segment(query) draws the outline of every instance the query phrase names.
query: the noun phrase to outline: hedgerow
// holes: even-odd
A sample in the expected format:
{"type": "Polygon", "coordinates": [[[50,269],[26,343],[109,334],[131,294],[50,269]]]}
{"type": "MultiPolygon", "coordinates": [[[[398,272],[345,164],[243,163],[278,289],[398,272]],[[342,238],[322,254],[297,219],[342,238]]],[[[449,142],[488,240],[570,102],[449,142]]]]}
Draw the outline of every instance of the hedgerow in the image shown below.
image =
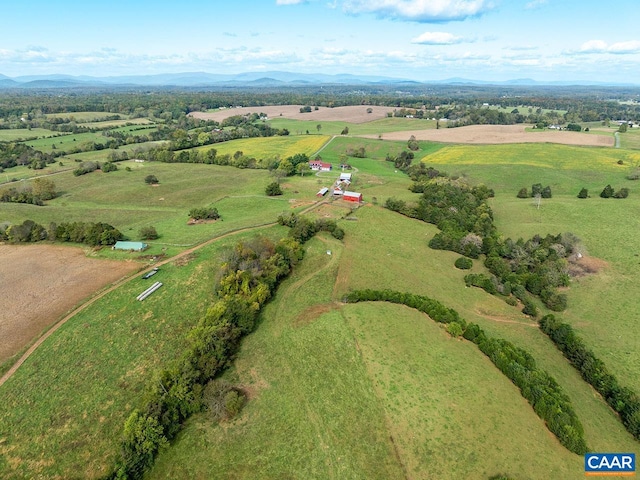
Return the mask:
{"type": "Polygon", "coordinates": [[[599,392],[606,401],[619,415],[621,421],[625,427],[636,439],[640,440],[640,399],[634,391],[626,387],[620,386],[616,378],[607,369],[603,361],[597,358],[594,353],[585,346],[583,342],[570,325],[563,323],[553,315],[549,314],[541,318],[539,322],[541,330],[547,335],[570,362],[580,373],[583,378],[599,392]]]}
{"type": "Polygon", "coordinates": [[[476,324],[467,324],[456,311],[446,307],[439,302],[424,296],[387,290],[358,290],[348,294],[343,300],[348,303],[355,303],[363,301],[383,301],[405,305],[425,313],[435,321],[454,326],[447,329],[456,336],[462,329],[462,336],[476,345],[520,390],[522,395],[532,406],[537,415],[544,420],[549,429],[567,449],[581,456],[588,451],[584,437],[583,428],[571,404],[570,400],[552,376],[537,367],[534,359],[528,352],[502,339],[491,338],[476,324]]]}

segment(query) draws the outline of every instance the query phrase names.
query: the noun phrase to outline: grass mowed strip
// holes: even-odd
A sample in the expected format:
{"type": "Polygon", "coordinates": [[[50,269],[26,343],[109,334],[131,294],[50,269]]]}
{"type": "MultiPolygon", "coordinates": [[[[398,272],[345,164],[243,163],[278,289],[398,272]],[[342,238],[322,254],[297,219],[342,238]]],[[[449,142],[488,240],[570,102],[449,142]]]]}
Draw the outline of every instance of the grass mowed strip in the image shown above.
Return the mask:
{"type": "Polygon", "coordinates": [[[373,380],[377,394],[384,403],[389,431],[407,471],[407,478],[472,478],[485,479],[499,473],[507,473],[515,478],[581,478],[583,459],[562,448],[533,411],[515,386],[471,343],[450,337],[442,326],[437,325],[425,315],[406,307],[378,302],[347,306],[342,312],[353,330],[369,375],[373,380]]]}
{"type": "MultiPolygon", "coordinates": [[[[3,400],[0,404],[0,477],[5,478],[93,478],[104,476],[112,466],[118,452],[124,421],[139,402],[144,387],[164,363],[179,356],[186,343],[185,334],[199,319],[213,300],[213,284],[217,269],[215,261],[220,250],[256,233],[227,238],[202,249],[185,260],[164,265],[151,281],[160,281],[164,286],[141,303],[135,297],[151,285],[139,277],[107,295],[70,320],[54,333],[0,389],[3,400]]],[[[285,229],[274,227],[263,232],[269,236],[280,237],[285,229]]]]}

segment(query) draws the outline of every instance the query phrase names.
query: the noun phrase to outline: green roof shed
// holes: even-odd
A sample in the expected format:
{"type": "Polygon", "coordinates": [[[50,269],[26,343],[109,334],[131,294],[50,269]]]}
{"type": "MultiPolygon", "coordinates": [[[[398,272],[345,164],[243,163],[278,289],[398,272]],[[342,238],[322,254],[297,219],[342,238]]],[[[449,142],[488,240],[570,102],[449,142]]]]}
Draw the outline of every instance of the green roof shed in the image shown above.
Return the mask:
{"type": "Polygon", "coordinates": [[[113,249],[124,250],[142,251],[149,246],[145,243],[141,242],[127,241],[117,241],[115,245],[112,247],[113,249]]]}

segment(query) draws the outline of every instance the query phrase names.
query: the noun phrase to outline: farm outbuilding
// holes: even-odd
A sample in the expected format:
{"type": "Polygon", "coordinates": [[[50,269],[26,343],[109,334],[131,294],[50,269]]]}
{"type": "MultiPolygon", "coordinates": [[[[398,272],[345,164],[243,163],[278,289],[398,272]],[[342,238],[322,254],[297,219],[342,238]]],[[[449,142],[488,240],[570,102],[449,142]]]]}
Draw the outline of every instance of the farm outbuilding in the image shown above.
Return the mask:
{"type": "Polygon", "coordinates": [[[111,249],[118,250],[124,250],[141,251],[147,248],[148,246],[147,244],[142,242],[126,241],[117,241],[115,245],[111,249]]]}
{"type": "Polygon", "coordinates": [[[347,201],[355,202],[359,203],[363,201],[363,198],[361,193],[355,192],[345,191],[343,195],[343,199],[347,201]]]}
{"type": "Polygon", "coordinates": [[[321,197],[325,196],[327,193],[329,189],[327,187],[323,187],[316,195],[316,196],[321,197]]]}
{"type": "Polygon", "coordinates": [[[313,161],[309,162],[309,165],[312,171],[331,171],[332,169],[332,165],[333,164],[320,161],[315,160],[317,161],[313,161]]]}
{"type": "Polygon", "coordinates": [[[352,174],[350,173],[341,173],[339,179],[339,181],[347,181],[351,182],[352,180],[352,174]]]}

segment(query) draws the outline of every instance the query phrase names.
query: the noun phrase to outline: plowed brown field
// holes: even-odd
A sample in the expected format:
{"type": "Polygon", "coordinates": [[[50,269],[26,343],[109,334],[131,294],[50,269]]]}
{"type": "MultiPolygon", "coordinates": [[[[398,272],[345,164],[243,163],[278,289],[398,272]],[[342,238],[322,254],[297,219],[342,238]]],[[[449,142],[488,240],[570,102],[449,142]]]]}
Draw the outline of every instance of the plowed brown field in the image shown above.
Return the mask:
{"type": "Polygon", "coordinates": [[[47,327],[53,324],[65,313],[81,301],[105,286],[140,268],[138,263],[87,258],[81,248],[47,245],[28,245],[22,246],[0,245],[0,362],[4,361],[20,351],[33,340],[47,327]]]}
{"type": "Polygon", "coordinates": [[[387,117],[387,112],[393,112],[394,107],[369,106],[365,105],[337,107],[333,108],[321,107],[317,110],[313,110],[307,113],[300,113],[300,109],[303,105],[285,105],[283,106],[266,106],[234,108],[222,110],[214,112],[193,112],[188,114],[196,118],[219,121],[220,122],[226,118],[236,115],[247,115],[253,113],[265,113],[269,118],[280,117],[297,120],[320,121],[343,121],[351,123],[363,123],[387,117]],[[371,109],[371,113],[367,113],[367,109],[371,109]]]}
{"type": "MultiPolygon", "coordinates": [[[[537,132],[528,132],[524,130],[529,125],[474,125],[462,127],[416,130],[384,133],[382,139],[406,141],[413,135],[419,140],[447,143],[489,144],[520,143],[553,143],[571,145],[596,146],[614,146],[615,140],[612,136],[565,131],[546,130],[537,132]]],[[[287,119],[318,121],[342,121],[350,123],[363,123],[387,117],[387,113],[393,111],[395,107],[370,106],[364,105],[329,108],[325,107],[306,113],[300,113],[301,105],[287,105],[283,106],[268,106],[233,108],[212,112],[193,112],[189,114],[196,118],[220,121],[234,115],[247,115],[253,113],[264,113],[271,118],[280,116],[287,119]],[[371,108],[371,113],[366,112],[371,108]]],[[[378,134],[361,136],[367,138],[378,138],[378,134]]]]}
{"type": "MultiPolygon", "coordinates": [[[[522,143],[553,143],[571,145],[598,146],[614,146],[615,138],[611,136],[580,133],[579,132],[547,130],[536,132],[525,132],[526,125],[519,125],[475,125],[452,128],[446,128],[385,133],[382,138],[388,140],[395,140],[406,141],[413,135],[418,140],[423,140],[448,143],[487,144],[522,143]]],[[[370,138],[378,138],[378,135],[366,135],[370,138]]]]}

